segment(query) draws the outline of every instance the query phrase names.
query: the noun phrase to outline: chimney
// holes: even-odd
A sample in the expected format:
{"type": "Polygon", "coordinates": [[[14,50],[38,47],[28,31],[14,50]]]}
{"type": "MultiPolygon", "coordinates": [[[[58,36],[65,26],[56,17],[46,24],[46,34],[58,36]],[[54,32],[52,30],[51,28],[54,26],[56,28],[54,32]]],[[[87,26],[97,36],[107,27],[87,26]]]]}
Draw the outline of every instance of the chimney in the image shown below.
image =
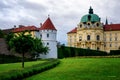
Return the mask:
{"type": "Polygon", "coordinates": [[[40,28],[42,25],[42,23],[40,23],[40,28]]]}
{"type": "Polygon", "coordinates": [[[16,25],[14,25],[14,30],[16,27],[16,25]]]}
{"type": "Polygon", "coordinates": [[[19,28],[26,27],[23,25],[19,25],[19,28]]]}

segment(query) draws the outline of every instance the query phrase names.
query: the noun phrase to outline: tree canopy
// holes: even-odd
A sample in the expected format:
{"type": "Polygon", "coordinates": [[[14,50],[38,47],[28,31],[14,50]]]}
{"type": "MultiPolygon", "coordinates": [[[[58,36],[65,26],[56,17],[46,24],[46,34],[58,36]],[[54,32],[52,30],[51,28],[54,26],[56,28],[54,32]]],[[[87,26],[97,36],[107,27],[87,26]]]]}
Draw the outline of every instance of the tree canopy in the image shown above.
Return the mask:
{"type": "Polygon", "coordinates": [[[0,38],[3,38],[4,36],[4,34],[2,30],[0,28],[0,38]]]}
{"type": "Polygon", "coordinates": [[[45,47],[42,42],[41,39],[35,38],[33,38],[31,34],[24,34],[27,32],[22,32],[22,33],[15,35],[11,38],[8,42],[10,49],[11,50],[12,50],[18,53],[22,54],[23,59],[22,60],[22,67],[24,67],[24,55],[25,53],[29,53],[34,54],[34,56],[38,55],[37,56],[40,54],[47,53],[48,51],[48,47],[45,47]]]}

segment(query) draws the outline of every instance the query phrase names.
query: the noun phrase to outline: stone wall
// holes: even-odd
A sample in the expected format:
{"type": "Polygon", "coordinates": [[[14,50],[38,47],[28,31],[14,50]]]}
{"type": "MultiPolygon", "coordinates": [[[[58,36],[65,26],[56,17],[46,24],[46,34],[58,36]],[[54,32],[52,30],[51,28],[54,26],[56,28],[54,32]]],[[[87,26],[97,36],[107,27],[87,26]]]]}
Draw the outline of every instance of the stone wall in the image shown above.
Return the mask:
{"type": "Polygon", "coordinates": [[[10,55],[10,51],[7,49],[7,45],[4,38],[0,38],[0,54],[10,55]]]}

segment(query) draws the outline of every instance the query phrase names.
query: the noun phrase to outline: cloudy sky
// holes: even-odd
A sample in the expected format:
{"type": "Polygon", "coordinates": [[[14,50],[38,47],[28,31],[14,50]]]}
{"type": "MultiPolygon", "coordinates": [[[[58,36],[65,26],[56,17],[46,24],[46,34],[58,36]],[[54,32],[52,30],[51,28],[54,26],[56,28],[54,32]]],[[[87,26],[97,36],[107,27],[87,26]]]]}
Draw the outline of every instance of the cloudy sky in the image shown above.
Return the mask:
{"type": "Polygon", "coordinates": [[[91,5],[93,9],[95,14],[99,15],[101,18],[101,22],[105,22],[106,17],[108,18],[108,22],[111,23],[120,23],[120,5],[119,0],[0,0],[0,29],[3,29],[12,28],[15,24],[16,26],[21,25],[34,25],[38,27],[39,27],[40,23],[43,23],[48,17],[49,14],[53,23],[57,29],[58,31],[57,40],[62,43],[67,43],[67,35],[66,33],[70,31],[72,29],[77,26],[78,22],[79,23],[82,16],[88,13],[88,10],[91,5]]]}

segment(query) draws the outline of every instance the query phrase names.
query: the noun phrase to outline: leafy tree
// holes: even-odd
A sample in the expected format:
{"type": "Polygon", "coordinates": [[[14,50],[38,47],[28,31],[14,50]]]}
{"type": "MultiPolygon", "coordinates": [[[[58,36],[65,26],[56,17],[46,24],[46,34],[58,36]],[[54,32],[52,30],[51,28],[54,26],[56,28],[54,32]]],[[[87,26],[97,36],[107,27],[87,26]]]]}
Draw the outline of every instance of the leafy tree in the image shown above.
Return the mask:
{"type": "Polygon", "coordinates": [[[28,35],[24,34],[27,32],[23,32],[17,35],[13,35],[15,36],[9,40],[9,43],[10,49],[18,53],[22,54],[22,68],[24,68],[24,57],[25,53],[29,53],[27,52],[32,53],[37,53],[38,56],[38,53],[44,54],[42,53],[47,53],[48,49],[47,47],[44,47],[40,39],[36,38],[34,38],[30,35],[32,34],[26,34],[28,35]]]}
{"type": "Polygon", "coordinates": [[[0,38],[3,38],[4,36],[4,34],[2,30],[0,28],[0,38]]]}
{"type": "Polygon", "coordinates": [[[49,50],[48,47],[44,47],[42,42],[41,39],[35,38],[34,39],[34,45],[33,43],[34,48],[33,46],[33,51],[31,51],[34,58],[39,56],[40,53],[42,53],[46,54],[48,51],[49,50]]]}

